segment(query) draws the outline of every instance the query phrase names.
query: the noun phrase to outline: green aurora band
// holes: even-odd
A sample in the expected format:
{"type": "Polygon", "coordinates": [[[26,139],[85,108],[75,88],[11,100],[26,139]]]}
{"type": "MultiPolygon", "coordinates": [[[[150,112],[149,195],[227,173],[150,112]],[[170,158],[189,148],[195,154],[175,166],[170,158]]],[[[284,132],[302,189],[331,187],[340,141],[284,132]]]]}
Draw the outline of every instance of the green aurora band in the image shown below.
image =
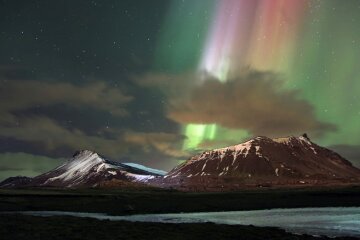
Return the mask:
{"type": "MultiPolygon", "coordinates": [[[[327,145],[340,144],[360,144],[360,135],[358,131],[360,123],[360,64],[360,1],[345,1],[337,0],[317,1],[301,1],[301,6],[295,1],[280,1],[276,0],[262,1],[251,0],[207,1],[180,1],[172,0],[169,11],[164,22],[163,30],[158,39],[154,64],[155,70],[174,74],[201,70],[205,69],[216,76],[226,76],[227,65],[239,61],[238,68],[247,64],[263,70],[268,70],[282,72],[286,78],[286,87],[299,90],[300,96],[310,102],[314,107],[317,116],[320,120],[337,125],[339,130],[329,133],[316,140],[321,144],[327,145]],[[270,27],[252,23],[251,19],[246,23],[249,27],[242,23],[235,27],[241,34],[246,34],[249,29],[253,28],[261,34],[262,26],[277,35],[270,39],[268,48],[279,49],[279,54],[275,51],[271,52],[268,62],[261,62],[262,55],[251,56],[251,52],[262,51],[249,37],[248,42],[234,43],[236,49],[249,49],[249,53],[238,54],[252,60],[224,58],[224,60],[214,59],[219,66],[226,66],[225,70],[221,67],[213,72],[211,68],[201,67],[204,57],[209,60],[206,43],[215,36],[211,34],[219,14],[225,14],[224,9],[234,8],[235,4],[240,10],[239,19],[248,12],[257,9],[256,22],[262,13],[269,13],[270,27]],[[280,6],[287,10],[295,12],[297,31],[291,32],[286,37],[281,27],[277,28],[273,24],[281,24],[279,15],[283,14],[280,9],[275,13],[273,6],[280,6]]],[[[251,135],[244,129],[228,129],[215,124],[187,124],[182,127],[182,132],[188,138],[184,141],[183,149],[188,150],[202,149],[208,147],[208,142],[212,142],[212,147],[238,143],[251,135]]],[[[225,27],[231,24],[230,18],[223,23],[225,27]]],[[[213,45],[210,49],[215,49],[222,46],[213,45]]],[[[226,77],[218,80],[226,81],[226,77]]]]}

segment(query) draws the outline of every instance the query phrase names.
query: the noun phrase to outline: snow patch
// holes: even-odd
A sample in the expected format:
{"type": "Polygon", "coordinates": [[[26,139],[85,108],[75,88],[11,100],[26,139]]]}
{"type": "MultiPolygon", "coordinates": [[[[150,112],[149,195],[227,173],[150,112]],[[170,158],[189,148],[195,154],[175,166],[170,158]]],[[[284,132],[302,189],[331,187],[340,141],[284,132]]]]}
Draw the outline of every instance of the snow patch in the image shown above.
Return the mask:
{"type": "Polygon", "coordinates": [[[276,142],[279,143],[286,144],[290,144],[291,142],[289,137],[285,137],[281,138],[276,138],[272,140],[276,142]]]}
{"type": "Polygon", "coordinates": [[[140,182],[145,182],[151,179],[155,178],[155,176],[151,175],[143,175],[128,173],[126,173],[126,175],[134,179],[135,181],[140,182]]]}
{"type": "Polygon", "coordinates": [[[213,150],[219,152],[220,152],[221,156],[227,152],[229,151],[234,152],[238,152],[236,153],[241,154],[245,157],[247,156],[254,140],[249,140],[251,141],[247,141],[247,142],[232,146],[218,149],[213,150]]]}
{"type": "Polygon", "coordinates": [[[306,138],[302,136],[301,135],[298,139],[302,141],[300,142],[304,142],[309,145],[312,145],[312,143],[306,138]]]}
{"type": "Polygon", "coordinates": [[[208,161],[206,161],[203,166],[201,171],[203,171],[205,169],[207,162],[208,161]]]}
{"type": "Polygon", "coordinates": [[[315,155],[316,153],[317,155],[317,152],[314,147],[310,147],[310,150],[311,148],[315,155]]]}
{"type": "Polygon", "coordinates": [[[107,172],[113,175],[117,175],[117,172],[115,171],[109,171],[107,172]]]}
{"type": "Polygon", "coordinates": [[[72,182],[81,180],[81,178],[85,177],[91,169],[97,166],[96,170],[97,172],[106,167],[105,160],[99,157],[98,154],[86,150],[75,156],[75,157],[59,167],[58,170],[63,170],[64,172],[58,176],[48,179],[45,183],[52,182],[58,180],[66,182],[67,181],[72,181],[72,182]]]}
{"type": "Polygon", "coordinates": [[[136,168],[143,170],[147,172],[155,174],[164,176],[165,175],[168,173],[165,171],[152,168],[146,167],[140,164],[134,163],[124,163],[124,165],[125,165],[136,168]]]}

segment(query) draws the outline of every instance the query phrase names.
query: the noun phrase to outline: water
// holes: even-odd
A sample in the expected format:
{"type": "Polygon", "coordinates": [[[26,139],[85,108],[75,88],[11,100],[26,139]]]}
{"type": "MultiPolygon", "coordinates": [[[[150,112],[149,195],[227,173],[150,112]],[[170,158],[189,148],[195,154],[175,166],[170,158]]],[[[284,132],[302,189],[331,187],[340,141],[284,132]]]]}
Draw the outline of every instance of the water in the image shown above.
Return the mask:
{"type": "Polygon", "coordinates": [[[287,209],[254,210],[250,211],[215,212],[193,213],[163,214],[152,214],[121,216],[112,216],[101,213],[86,213],[72,212],[50,211],[37,211],[19,212],[28,215],[49,217],[50,216],[63,216],[86,217],[95,218],[101,220],[111,220],[116,221],[121,220],[147,222],[176,223],[194,223],[211,222],[219,224],[226,224],[235,225],[239,224],[244,225],[266,226],[279,227],[293,233],[317,235],[326,235],[331,237],[340,236],[349,236],[360,237],[360,207],[348,207],[344,208],[334,207],[329,208],[309,208],[287,209]]]}

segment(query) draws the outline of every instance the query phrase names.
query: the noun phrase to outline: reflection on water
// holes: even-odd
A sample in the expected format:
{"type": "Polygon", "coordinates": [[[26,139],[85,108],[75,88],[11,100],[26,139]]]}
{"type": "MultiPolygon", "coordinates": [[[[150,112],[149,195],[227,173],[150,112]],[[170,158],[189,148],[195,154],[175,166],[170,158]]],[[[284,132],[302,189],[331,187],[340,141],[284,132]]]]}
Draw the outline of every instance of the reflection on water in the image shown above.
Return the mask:
{"type": "Polygon", "coordinates": [[[360,237],[360,207],[355,207],[338,208],[309,208],[287,209],[256,210],[248,211],[216,212],[194,213],[164,214],[151,214],[123,216],[111,216],[100,213],[86,213],[70,212],[48,211],[20,212],[26,214],[37,216],[61,216],[65,215],[79,217],[88,217],[103,220],[111,220],[115,221],[120,220],[132,221],[151,222],[176,223],[187,223],[210,222],[221,224],[226,224],[237,225],[235,224],[262,226],[270,226],[279,227],[295,233],[305,233],[313,235],[342,236],[355,236],[360,237]]]}

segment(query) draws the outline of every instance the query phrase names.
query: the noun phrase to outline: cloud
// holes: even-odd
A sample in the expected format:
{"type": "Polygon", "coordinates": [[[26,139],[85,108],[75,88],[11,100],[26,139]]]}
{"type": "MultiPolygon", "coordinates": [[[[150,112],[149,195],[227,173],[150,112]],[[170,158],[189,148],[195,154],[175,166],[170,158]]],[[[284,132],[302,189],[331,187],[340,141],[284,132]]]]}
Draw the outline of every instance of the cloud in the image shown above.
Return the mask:
{"type": "Polygon", "coordinates": [[[149,152],[151,149],[155,149],[160,152],[169,156],[176,157],[184,157],[188,154],[178,149],[182,149],[180,145],[184,139],[184,136],[175,134],[163,133],[157,133],[127,132],[124,136],[124,140],[125,142],[137,145],[142,148],[145,152],[149,152]]]}
{"type": "Polygon", "coordinates": [[[126,104],[132,100],[132,97],[123,93],[118,89],[109,86],[102,82],[96,82],[81,86],[67,83],[32,81],[12,81],[4,81],[0,86],[0,136],[11,138],[23,141],[39,143],[49,152],[58,148],[63,147],[74,150],[79,149],[90,148],[111,156],[115,156],[127,149],[126,146],[119,145],[119,139],[108,139],[101,136],[92,136],[76,128],[67,128],[61,125],[55,120],[43,115],[25,114],[22,115],[17,113],[38,106],[52,106],[58,104],[65,104],[80,109],[83,107],[90,107],[96,109],[110,112],[117,117],[123,117],[128,114],[125,108],[126,104]]]}
{"type": "MultiPolygon", "coordinates": [[[[31,144],[36,147],[36,151],[49,156],[60,155],[53,153],[58,153],[64,150],[69,154],[74,151],[81,149],[90,149],[114,160],[125,159],[138,162],[147,163],[147,159],[150,155],[159,157],[158,162],[167,161],[176,156],[184,156],[182,152],[178,150],[183,138],[182,136],[176,134],[160,132],[139,132],[124,128],[104,128],[104,126],[95,126],[92,134],[80,129],[74,125],[63,125],[58,121],[44,114],[37,114],[33,111],[25,112],[36,107],[51,107],[59,104],[69,106],[78,110],[89,109],[111,112],[114,118],[123,118],[129,116],[126,105],[133,100],[132,96],[126,94],[117,88],[113,88],[103,82],[95,82],[85,85],[78,85],[67,83],[35,81],[11,80],[2,79],[0,86],[0,138],[13,139],[31,144]]],[[[3,171],[12,169],[3,167],[3,171]]]]}
{"type": "MultiPolygon", "coordinates": [[[[69,158],[72,152],[81,149],[89,149],[109,158],[116,161],[136,162],[161,169],[169,170],[176,164],[175,159],[179,158],[184,159],[188,157],[187,153],[180,150],[183,137],[175,134],[152,132],[149,133],[124,130],[115,130],[110,138],[102,135],[98,136],[91,136],[77,129],[69,130],[59,125],[54,121],[48,118],[43,117],[39,118],[34,118],[25,122],[16,128],[0,128],[1,134],[7,136],[15,138],[19,140],[40,144],[43,148],[41,153],[52,155],[51,153],[63,148],[68,150],[64,157],[69,158]]],[[[23,171],[19,171],[19,173],[11,172],[19,175],[23,171]]],[[[23,161],[27,161],[25,157],[23,161]]]]}
{"type": "Polygon", "coordinates": [[[152,72],[141,75],[133,75],[132,80],[138,85],[142,87],[154,87],[161,90],[165,95],[172,98],[177,97],[182,97],[187,96],[196,84],[199,83],[199,76],[195,74],[191,73],[187,73],[176,75],[169,74],[165,73],[150,73],[152,72]]]}
{"type": "Polygon", "coordinates": [[[360,145],[352,145],[341,144],[337,145],[334,145],[327,147],[340,154],[341,156],[350,161],[357,167],[360,168],[360,145]]]}
{"type": "MultiPolygon", "coordinates": [[[[124,159],[151,165],[171,167],[172,161],[176,159],[186,159],[190,154],[182,150],[184,136],[177,134],[158,131],[135,131],[125,127],[109,128],[102,126],[94,126],[91,132],[79,126],[61,124],[61,121],[50,117],[45,114],[35,114],[36,111],[25,111],[38,107],[51,107],[57,105],[67,105],[80,111],[88,108],[112,113],[114,118],[123,118],[130,115],[126,108],[134,98],[117,88],[113,88],[104,82],[95,82],[85,85],[78,85],[70,83],[49,82],[30,80],[8,80],[0,82],[0,137],[30,143],[42,150],[38,152],[52,156],[62,150],[73,151],[80,149],[90,149],[115,160],[124,159]]],[[[167,112],[167,117],[179,123],[216,123],[226,128],[239,129],[245,129],[256,135],[286,135],[307,132],[320,134],[334,129],[334,126],[318,121],[315,117],[312,106],[304,100],[300,100],[296,91],[285,90],[277,75],[270,73],[250,72],[240,77],[222,83],[205,74],[200,77],[195,74],[186,74],[173,76],[165,74],[150,74],[133,78],[141,87],[155,87],[161,89],[170,101],[166,104],[167,112]]]]}
{"type": "Polygon", "coordinates": [[[207,150],[217,148],[221,148],[238,144],[240,143],[239,139],[235,140],[234,139],[228,140],[220,139],[222,140],[212,139],[214,140],[210,140],[206,139],[208,140],[204,140],[196,147],[200,150],[207,150]]]}
{"type": "Polygon", "coordinates": [[[57,158],[53,158],[25,153],[20,152],[18,153],[0,153],[0,181],[8,177],[15,176],[26,176],[33,177],[48,171],[54,168],[62,163],[65,159],[57,158]]]}
{"type": "Polygon", "coordinates": [[[307,132],[314,136],[319,136],[328,131],[332,131],[337,130],[335,126],[331,124],[319,121],[315,115],[313,106],[306,101],[299,98],[299,92],[294,90],[285,89],[283,83],[280,79],[279,75],[269,72],[248,71],[241,76],[229,80],[225,82],[218,81],[212,78],[197,80],[203,83],[195,86],[189,95],[184,97],[173,97],[168,108],[168,117],[177,122],[183,124],[193,123],[206,124],[211,124],[215,123],[227,128],[238,129],[244,129],[255,135],[278,136],[294,134],[299,134],[307,132]]]}
{"type": "Polygon", "coordinates": [[[182,137],[175,134],[151,132],[153,133],[132,132],[128,132],[117,129],[113,129],[112,136],[114,137],[108,138],[103,135],[95,136],[87,134],[78,129],[68,129],[61,126],[51,119],[46,117],[27,118],[22,120],[21,124],[16,127],[6,127],[0,126],[0,131],[2,136],[9,137],[24,141],[39,143],[44,147],[44,151],[50,152],[62,147],[63,148],[75,150],[82,149],[89,149],[109,157],[118,158],[131,153],[129,148],[137,148],[137,152],[147,152],[154,149],[168,156],[183,156],[183,153],[177,150],[182,137]]]}
{"type": "Polygon", "coordinates": [[[22,119],[20,124],[14,127],[0,126],[0,133],[2,136],[9,137],[24,141],[35,142],[41,143],[47,151],[55,150],[60,147],[66,147],[73,150],[84,149],[90,149],[109,156],[117,156],[121,153],[126,151],[127,147],[120,144],[122,142],[118,139],[109,139],[98,136],[90,136],[78,129],[68,129],[60,125],[55,121],[46,117],[41,116],[39,117],[29,117],[22,119]]]}
{"type": "Polygon", "coordinates": [[[7,81],[3,81],[0,87],[0,121],[7,123],[15,122],[16,118],[13,113],[33,107],[48,106],[59,104],[65,104],[73,107],[80,108],[84,106],[89,106],[95,109],[111,112],[114,116],[125,116],[128,114],[124,106],[133,99],[132,96],[126,95],[120,90],[107,85],[103,82],[94,82],[87,85],[76,85],[69,83],[50,82],[27,80],[29,81],[13,80],[7,81]]]}

